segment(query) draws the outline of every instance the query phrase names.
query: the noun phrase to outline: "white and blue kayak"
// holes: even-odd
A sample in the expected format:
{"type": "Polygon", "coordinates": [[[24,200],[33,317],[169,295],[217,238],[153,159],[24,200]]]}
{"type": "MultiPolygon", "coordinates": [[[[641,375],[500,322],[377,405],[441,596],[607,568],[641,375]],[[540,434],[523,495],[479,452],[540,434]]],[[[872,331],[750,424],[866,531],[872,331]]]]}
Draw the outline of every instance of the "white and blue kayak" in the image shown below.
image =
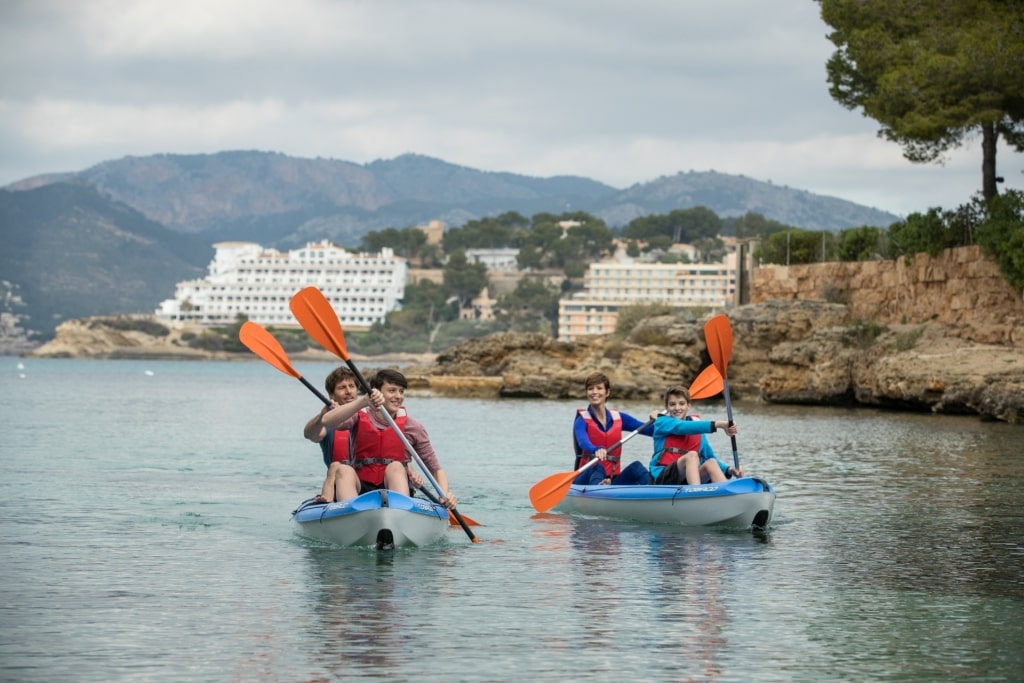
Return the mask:
{"type": "Polygon", "coordinates": [[[383,489],[369,492],[348,500],[330,503],[317,503],[312,499],[303,502],[293,513],[293,521],[298,525],[297,533],[303,537],[342,546],[364,546],[388,549],[399,547],[417,547],[431,544],[441,539],[449,528],[449,511],[442,505],[383,489]]]}
{"type": "Polygon", "coordinates": [[[766,529],[771,520],[776,494],[774,488],[762,479],[751,477],[744,477],[723,482],[695,485],[604,485],[588,486],[572,485],[565,497],[557,507],[559,511],[643,522],[684,526],[725,526],[743,528],[766,529]]]}

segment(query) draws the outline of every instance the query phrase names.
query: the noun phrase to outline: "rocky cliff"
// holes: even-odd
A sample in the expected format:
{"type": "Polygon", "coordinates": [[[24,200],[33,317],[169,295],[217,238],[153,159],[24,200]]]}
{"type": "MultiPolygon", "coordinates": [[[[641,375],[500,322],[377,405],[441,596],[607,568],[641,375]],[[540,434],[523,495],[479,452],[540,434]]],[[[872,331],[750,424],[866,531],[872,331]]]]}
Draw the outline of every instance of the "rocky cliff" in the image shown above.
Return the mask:
{"type": "Polygon", "coordinates": [[[908,258],[862,262],[834,262],[791,266],[769,265],[753,269],[750,288],[752,304],[776,300],[807,300],[820,299],[848,303],[850,317],[887,324],[921,323],[934,321],[945,324],[947,333],[969,342],[1014,346],[1024,350],[1024,298],[1003,277],[996,262],[984,255],[977,245],[943,250],[934,257],[922,252],[908,258]]]}
{"type": "MultiPolygon", "coordinates": [[[[1024,422],[1024,300],[1000,275],[997,265],[973,246],[945,251],[933,258],[921,253],[911,259],[857,263],[826,263],[793,267],[769,266],[754,269],[751,285],[753,304],[729,309],[734,341],[728,372],[732,396],[780,403],[871,406],[897,409],[969,414],[1016,423],[1024,422]]],[[[412,356],[359,360],[367,373],[375,366],[399,364],[406,369],[415,391],[457,396],[581,398],[584,376],[599,369],[611,377],[615,398],[657,401],[668,384],[689,383],[709,361],[703,337],[703,322],[666,315],[644,321],[624,339],[596,336],[567,344],[539,334],[498,334],[461,344],[425,361],[412,356]]],[[[177,329],[165,338],[89,325],[86,320],[61,324],[55,340],[32,353],[36,356],[118,358],[239,358],[239,354],[211,353],[188,348],[177,329]]],[[[326,352],[306,351],[295,358],[332,359],[326,352]]]]}
{"type": "MultiPolygon", "coordinates": [[[[774,301],[730,309],[734,341],[728,369],[731,394],[738,399],[758,399],[770,402],[823,405],[864,405],[898,409],[970,414],[1016,423],[1024,422],[1024,355],[1018,347],[964,341],[957,327],[933,321],[914,325],[866,323],[853,316],[849,306],[816,300],[774,301]]],[[[626,338],[594,337],[567,344],[539,334],[502,333],[466,342],[433,357],[357,358],[365,374],[385,365],[402,365],[415,392],[439,395],[524,398],[581,398],[583,377],[600,370],[611,378],[614,398],[659,401],[661,391],[670,384],[690,382],[709,361],[703,335],[703,322],[670,315],[645,320],[626,338]]],[[[90,325],[88,320],[62,323],[53,341],[30,354],[37,357],[99,358],[234,359],[256,360],[253,355],[188,349],[177,330],[163,337],[90,325]]],[[[313,350],[292,354],[293,360],[332,360],[329,353],[313,350]]]]}
{"type": "MultiPolygon", "coordinates": [[[[1016,423],[1024,422],[1024,353],[1012,347],[965,342],[951,326],[936,322],[907,325],[868,324],[854,320],[847,305],[806,301],[771,301],[730,310],[734,342],[728,369],[731,396],[779,403],[829,405],[855,405],[973,415],[1016,423]]],[[[598,336],[567,344],[536,334],[499,334],[467,342],[438,355],[434,363],[407,370],[417,389],[440,394],[548,398],[581,398],[584,376],[600,370],[611,378],[615,398],[657,401],[668,384],[689,383],[709,361],[703,335],[703,321],[689,322],[673,315],[645,320],[624,340],[598,336]]]]}

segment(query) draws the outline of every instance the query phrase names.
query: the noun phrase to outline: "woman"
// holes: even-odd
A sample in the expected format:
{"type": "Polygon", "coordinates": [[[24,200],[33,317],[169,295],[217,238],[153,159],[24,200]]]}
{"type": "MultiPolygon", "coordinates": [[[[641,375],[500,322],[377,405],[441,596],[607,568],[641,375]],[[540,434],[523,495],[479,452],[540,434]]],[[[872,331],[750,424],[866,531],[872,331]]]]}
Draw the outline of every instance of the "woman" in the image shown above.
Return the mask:
{"type": "MultiPolygon", "coordinates": [[[[610,392],[610,381],[604,373],[596,372],[585,378],[585,389],[589,405],[585,408],[578,409],[574,422],[573,432],[576,457],[574,469],[578,469],[593,458],[597,458],[601,463],[587,468],[576,477],[573,483],[580,485],[621,485],[650,484],[650,477],[642,462],[635,461],[622,471],[620,464],[621,447],[613,448],[620,445],[623,432],[640,430],[639,433],[650,437],[653,427],[624,412],[610,409],[606,405],[610,392]]],[[[652,413],[652,421],[658,413],[652,413]]]]}

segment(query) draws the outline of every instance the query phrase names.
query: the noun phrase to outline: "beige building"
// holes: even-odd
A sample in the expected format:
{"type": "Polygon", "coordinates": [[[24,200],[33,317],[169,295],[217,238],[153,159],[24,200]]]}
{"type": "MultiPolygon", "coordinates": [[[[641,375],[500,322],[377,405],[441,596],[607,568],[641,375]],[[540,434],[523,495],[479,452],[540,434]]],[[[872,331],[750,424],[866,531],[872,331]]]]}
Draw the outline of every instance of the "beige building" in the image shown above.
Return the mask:
{"type": "Polygon", "coordinates": [[[656,303],[669,305],[675,309],[696,308],[705,309],[724,308],[735,303],[737,274],[735,253],[730,253],[722,264],[678,263],[674,264],[644,263],[636,261],[595,263],[590,266],[584,277],[584,291],[559,301],[558,335],[559,341],[571,341],[582,336],[609,333],[615,330],[619,308],[656,303]]]}
{"type": "Polygon", "coordinates": [[[437,245],[441,243],[445,229],[445,224],[439,220],[431,220],[425,225],[415,226],[427,235],[427,244],[437,245]]]}

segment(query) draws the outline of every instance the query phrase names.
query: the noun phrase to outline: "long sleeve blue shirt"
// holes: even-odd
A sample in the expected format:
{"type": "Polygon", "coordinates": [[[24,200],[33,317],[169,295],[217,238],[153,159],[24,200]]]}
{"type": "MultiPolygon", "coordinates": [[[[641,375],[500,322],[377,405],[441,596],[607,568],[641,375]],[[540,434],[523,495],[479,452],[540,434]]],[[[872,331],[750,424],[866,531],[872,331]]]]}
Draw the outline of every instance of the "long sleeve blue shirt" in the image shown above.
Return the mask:
{"type": "MultiPolygon", "coordinates": [[[[575,453],[579,455],[583,453],[592,454],[599,448],[589,440],[586,422],[578,413],[575,418],[573,428],[575,453]]],[[[646,421],[641,421],[625,412],[619,411],[622,422],[622,430],[624,435],[628,432],[635,431],[642,427],[639,432],[641,435],[652,436],[653,425],[648,425],[646,421]]],[[[609,431],[613,423],[610,409],[606,409],[606,423],[602,425],[598,420],[589,406],[587,410],[600,430],[604,432],[609,431]]]]}
{"type": "Polygon", "coordinates": [[[650,474],[655,480],[665,468],[656,464],[663,451],[666,437],[672,435],[684,435],[701,434],[701,445],[698,453],[701,464],[710,459],[714,459],[725,475],[728,471],[728,466],[717,458],[705,435],[714,431],[714,422],[706,420],[693,420],[688,417],[682,419],[664,415],[658,417],[653,426],[654,451],[649,466],[650,474]]]}

